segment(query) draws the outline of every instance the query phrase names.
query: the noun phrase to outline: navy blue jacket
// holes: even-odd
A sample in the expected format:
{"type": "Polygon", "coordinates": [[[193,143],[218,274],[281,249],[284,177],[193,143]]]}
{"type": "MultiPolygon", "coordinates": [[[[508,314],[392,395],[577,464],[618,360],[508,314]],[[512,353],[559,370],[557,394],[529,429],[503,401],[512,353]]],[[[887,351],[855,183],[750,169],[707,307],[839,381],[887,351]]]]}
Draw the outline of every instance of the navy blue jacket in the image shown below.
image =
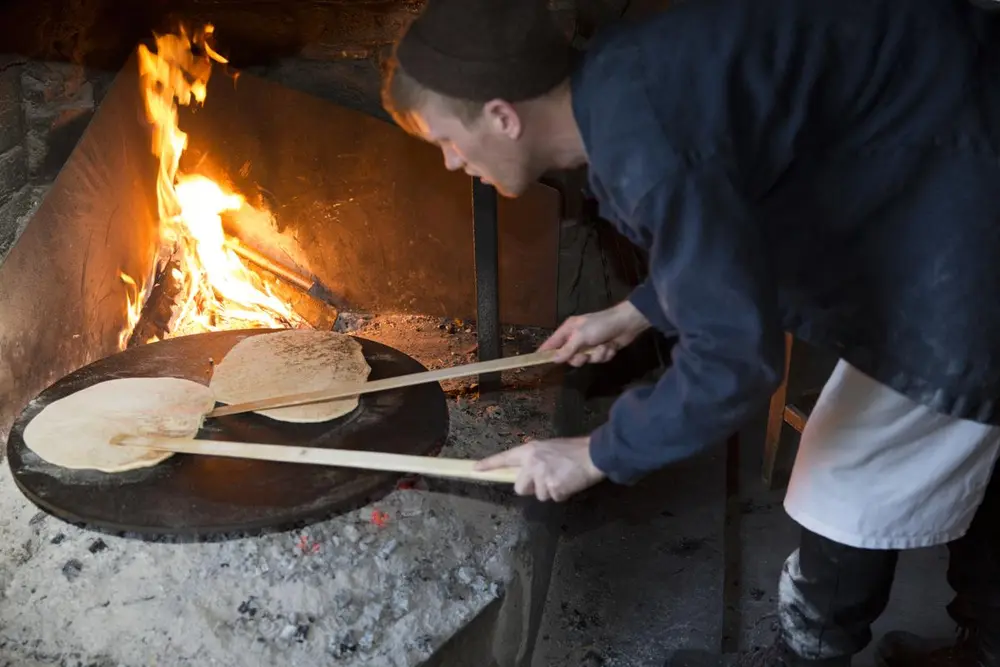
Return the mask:
{"type": "Polygon", "coordinates": [[[671,366],[655,386],[631,389],[614,404],[608,422],[591,436],[591,457],[612,480],[624,483],[723,440],[763,407],[782,378],[784,332],[831,350],[866,374],[942,414],[1000,424],[1000,45],[997,18],[962,0],[691,0],[639,24],[614,26],[589,47],[572,79],[573,108],[588,152],[591,188],[605,217],[650,254],[650,277],[630,298],[658,329],[679,334],[671,366]]]}

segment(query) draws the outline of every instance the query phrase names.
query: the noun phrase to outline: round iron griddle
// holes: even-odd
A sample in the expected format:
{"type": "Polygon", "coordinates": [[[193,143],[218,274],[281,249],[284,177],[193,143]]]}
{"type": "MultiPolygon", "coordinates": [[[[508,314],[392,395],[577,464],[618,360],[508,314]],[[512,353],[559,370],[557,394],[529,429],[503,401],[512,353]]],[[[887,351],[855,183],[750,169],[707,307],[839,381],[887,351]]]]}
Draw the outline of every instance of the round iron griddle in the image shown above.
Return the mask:
{"type": "MultiPolygon", "coordinates": [[[[136,347],[93,363],[61,379],[33,400],[14,423],[8,441],[8,459],[16,484],[33,503],[61,519],[99,529],[154,534],[204,534],[278,528],[323,517],[363,503],[392,486],[396,474],[313,465],[178,454],[153,467],[113,474],[90,470],[73,470],[51,465],[27,448],[23,439],[24,428],[47,404],[99,382],[124,377],[180,377],[208,384],[214,362],[220,361],[233,345],[247,337],[271,331],[257,329],[206,333],[176,338],[136,347]]],[[[437,451],[446,439],[449,421],[444,393],[436,383],[362,395],[357,409],[341,418],[317,424],[297,424],[277,421],[252,412],[206,420],[198,438],[425,455],[437,451]]],[[[373,380],[426,370],[421,364],[393,348],[359,337],[373,380]]]]}

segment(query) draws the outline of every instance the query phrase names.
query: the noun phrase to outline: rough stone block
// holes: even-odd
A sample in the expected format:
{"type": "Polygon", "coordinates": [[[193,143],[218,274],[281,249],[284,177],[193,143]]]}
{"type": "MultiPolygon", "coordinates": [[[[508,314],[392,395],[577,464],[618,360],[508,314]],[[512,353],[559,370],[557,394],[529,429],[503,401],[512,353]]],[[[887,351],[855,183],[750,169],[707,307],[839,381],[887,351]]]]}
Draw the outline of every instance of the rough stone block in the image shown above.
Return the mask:
{"type": "Polygon", "coordinates": [[[21,93],[21,61],[0,57],[0,152],[6,151],[22,142],[24,130],[22,118],[21,93]]]}
{"type": "Polygon", "coordinates": [[[81,66],[65,63],[31,62],[25,65],[22,80],[22,90],[26,115],[30,118],[35,115],[66,109],[91,109],[95,108],[94,86],[85,69],[81,66]]]}
{"type": "Polygon", "coordinates": [[[17,146],[0,155],[0,205],[7,203],[13,195],[27,183],[27,165],[24,147],[17,146]]]}
{"type": "Polygon", "coordinates": [[[23,126],[29,177],[33,182],[48,182],[54,179],[78,141],[90,120],[99,101],[104,95],[114,77],[113,73],[87,69],[77,65],[62,63],[30,62],[23,67],[21,88],[24,110],[23,126]]]}
{"type": "Polygon", "coordinates": [[[65,108],[60,110],[50,110],[30,116],[27,120],[27,131],[25,141],[29,178],[35,182],[50,182],[54,179],[83,134],[94,113],[92,108],[65,108]]]}
{"type": "Polygon", "coordinates": [[[5,258],[39,206],[48,190],[48,186],[27,186],[15,193],[7,203],[0,207],[0,264],[5,258]]]}

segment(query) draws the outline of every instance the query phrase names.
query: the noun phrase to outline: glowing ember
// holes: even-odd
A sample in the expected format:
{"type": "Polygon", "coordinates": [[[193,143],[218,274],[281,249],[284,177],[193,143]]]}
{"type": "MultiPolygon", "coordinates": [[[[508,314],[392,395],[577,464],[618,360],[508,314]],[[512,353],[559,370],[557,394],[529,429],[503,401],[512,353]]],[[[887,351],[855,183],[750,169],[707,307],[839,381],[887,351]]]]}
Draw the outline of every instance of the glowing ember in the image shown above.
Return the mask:
{"type": "MultiPolygon", "coordinates": [[[[141,44],[138,51],[140,76],[147,117],[153,128],[152,152],[159,158],[157,193],[160,228],[161,253],[176,259],[180,268],[172,274],[178,282],[180,289],[168,337],[215,330],[252,327],[286,327],[302,324],[302,320],[226,247],[221,215],[248,205],[240,195],[226,192],[215,182],[203,176],[178,174],[180,157],[187,145],[187,135],[178,127],[178,106],[204,103],[213,60],[222,63],[228,62],[206,43],[214,28],[209,25],[191,35],[183,28],[175,35],[156,36],[156,54],[141,44]]],[[[123,350],[141,314],[146,289],[139,290],[134,279],[123,273],[120,278],[129,286],[127,328],[121,335],[120,343],[123,350]]]]}

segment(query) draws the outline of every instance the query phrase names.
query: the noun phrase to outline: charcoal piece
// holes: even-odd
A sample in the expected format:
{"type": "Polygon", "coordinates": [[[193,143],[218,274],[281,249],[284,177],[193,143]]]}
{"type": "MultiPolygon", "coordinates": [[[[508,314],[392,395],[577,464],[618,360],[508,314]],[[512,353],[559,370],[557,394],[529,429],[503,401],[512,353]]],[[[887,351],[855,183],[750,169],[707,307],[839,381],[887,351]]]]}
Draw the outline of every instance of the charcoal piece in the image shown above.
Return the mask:
{"type": "Polygon", "coordinates": [[[247,616],[251,618],[255,617],[259,610],[254,596],[250,596],[249,598],[241,603],[238,608],[238,613],[247,616]]]}
{"type": "Polygon", "coordinates": [[[50,541],[51,544],[57,545],[61,543],[65,540],[66,536],[62,533],[57,533],[50,541]]]}
{"type": "Polygon", "coordinates": [[[91,543],[88,549],[91,554],[96,554],[107,549],[107,545],[102,539],[98,538],[91,543]]]}
{"type": "Polygon", "coordinates": [[[180,270],[178,261],[172,258],[157,274],[148,296],[140,318],[132,332],[127,345],[130,348],[138,345],[142,345],[154,337],[162,339],[168,332],[171,317],[176,306],[176,299],[181,289],[180,283],[174,276],[174,272],[180,270]]]}
{"type": "Polygon", "coordinates": [[[353,633],[348,632],[345,634],[331,640],[327,648],[327,652],[334,658],[344,658],[357,653],[359,647],[357,641],[354,637],[353,633]]]}
{"type": "Polygon", "coordinates": [[[78,559],[71,559],[65,563],[62,569],[62,572],[68,581],[73,581],[79,576],[82,571],[83,565],[78,559]]]}

